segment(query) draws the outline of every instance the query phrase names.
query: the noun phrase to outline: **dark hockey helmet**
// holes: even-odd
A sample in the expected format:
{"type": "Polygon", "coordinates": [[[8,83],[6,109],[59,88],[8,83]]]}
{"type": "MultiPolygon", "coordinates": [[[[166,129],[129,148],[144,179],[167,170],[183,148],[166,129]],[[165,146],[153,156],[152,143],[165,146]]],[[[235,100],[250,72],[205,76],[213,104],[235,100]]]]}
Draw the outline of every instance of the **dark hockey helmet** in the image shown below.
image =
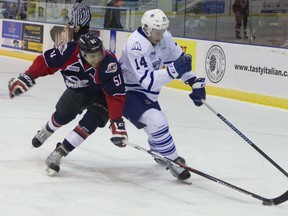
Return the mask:
{"type": "Polygon", "coordinates": [[[78,41],[79,46],[81,51],[85,53],[93,53],[101,50],[102,52],[103,50],[103,43],[101,39],[96,33],[92,32],[88,32],[88,33],[81,35],[78,41]]]}

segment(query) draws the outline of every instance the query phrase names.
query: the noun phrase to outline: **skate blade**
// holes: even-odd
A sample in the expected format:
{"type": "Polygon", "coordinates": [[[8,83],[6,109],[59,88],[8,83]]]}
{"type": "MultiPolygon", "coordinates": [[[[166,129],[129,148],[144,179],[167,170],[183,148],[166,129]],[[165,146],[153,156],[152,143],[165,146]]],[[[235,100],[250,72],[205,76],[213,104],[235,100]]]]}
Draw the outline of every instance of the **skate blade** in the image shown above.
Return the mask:
{"type": "Polygon", "coordinates": [[[178,178],[179,181],[185,184],[192,185],[192,181],[191,178],[189,178],[185,180],[179,180],[178,178]]]}
{"type": "Polygon", "coordinates": [[[45,172],[48,176],[55,176],[59,173],[54,170],[48,167],[46,167],[45,172]]]}

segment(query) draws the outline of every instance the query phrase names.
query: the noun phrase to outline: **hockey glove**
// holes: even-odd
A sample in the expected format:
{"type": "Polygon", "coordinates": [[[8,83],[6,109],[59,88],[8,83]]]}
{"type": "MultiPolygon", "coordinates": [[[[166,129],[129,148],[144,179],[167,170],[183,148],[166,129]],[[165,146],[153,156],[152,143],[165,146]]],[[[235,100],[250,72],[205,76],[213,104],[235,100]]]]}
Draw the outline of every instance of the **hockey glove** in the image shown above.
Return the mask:
{"type": "Polygon", "coordinates": [[[193,101],[196,106],[200,106],[204,103],[201,102],[201,99],[206,99],[205,81],[205,78],[199,78],[193,77],[192,79],[188,80],[189,85],[192,87],[192,93],[189,94],[189,96],[193,101]]]}
{"type": "Polygon", "coordinates": [[[9,81],[8,85],[9,93],[10,98],[13,98],[15,96],[17,96],[25,92],[31,87],[35,84],[35,81],[33,77],[32,76],[25,73],[21,74],[20,74],[18,78],[13,78],[9,81]]]}
{"type": "Polygon", "coordinates": [[[125,124],[122,118],[118,120],[112,120],[111,119],[110,124],[111,122],[110,127],[109,127],[112,133],[112,135],[111,139],[110,139],[112,143],[119,147],[124,147],[127,145],[123,143],[124,140],[128,140],[128,136],[125,128],[125,124]]]}
{"type": "Polygon", "coordinates": [[[191,66],[192,62],[192,60],[191,55],[184,55],[182,56],[181,56],[173,62],[168,65],[167,68],[168,73],[173,79],[177,78],[175,79],[181,78],[181,77],[183,74],[192,70],[191,66]]]}

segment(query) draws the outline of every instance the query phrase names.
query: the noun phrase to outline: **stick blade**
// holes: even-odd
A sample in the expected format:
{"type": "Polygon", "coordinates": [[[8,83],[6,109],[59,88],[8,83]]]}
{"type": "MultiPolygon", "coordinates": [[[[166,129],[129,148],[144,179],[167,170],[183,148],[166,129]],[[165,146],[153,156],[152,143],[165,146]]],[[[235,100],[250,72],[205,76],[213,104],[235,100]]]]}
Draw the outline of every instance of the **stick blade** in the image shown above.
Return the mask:
{"type": "Polygon", "coordinates": [[[288,191],[286,191],[286,192],[278,197],[277,197],[273,199],[268,199],[262,202],[263,205],[267,206],[278,205],[282,203],[287,201],[288,199],[288,191]]]}

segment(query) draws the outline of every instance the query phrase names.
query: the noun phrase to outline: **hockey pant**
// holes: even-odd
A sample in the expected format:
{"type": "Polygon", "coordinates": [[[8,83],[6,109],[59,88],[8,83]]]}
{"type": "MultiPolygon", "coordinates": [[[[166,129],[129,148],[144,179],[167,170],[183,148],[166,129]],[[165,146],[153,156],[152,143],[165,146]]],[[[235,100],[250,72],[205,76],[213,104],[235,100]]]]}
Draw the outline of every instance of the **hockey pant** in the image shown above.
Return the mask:
{"type": "Polygon", "coordinates": [[[106,98],[103,93],[96,93],[89,91],[84,91],[78,92],[67,88],[58,101],[56,105],[56,110],[53,114],[50,121],[47,122],[48,127],[54,131],[58,129],[62,126],[67,124],[77,117],[77,115],[82,113],[86,108],[87,110],[82,119],[80,120],[78,125],[68,134],[63,143],[70,151],[79,145],[91,134],[95,131],[97,127],[104,127],[109,119],[106,98]]]}
{"type": "Polygon", "coordinates": [[[236,24],[235,29],[236,33],[240,33],[241,28],[242,24],[243,21],[244,32],[246,32],[247,29],[248,17],[247,15],[239,12],[236,12],[235,15],[236,24]]]}

